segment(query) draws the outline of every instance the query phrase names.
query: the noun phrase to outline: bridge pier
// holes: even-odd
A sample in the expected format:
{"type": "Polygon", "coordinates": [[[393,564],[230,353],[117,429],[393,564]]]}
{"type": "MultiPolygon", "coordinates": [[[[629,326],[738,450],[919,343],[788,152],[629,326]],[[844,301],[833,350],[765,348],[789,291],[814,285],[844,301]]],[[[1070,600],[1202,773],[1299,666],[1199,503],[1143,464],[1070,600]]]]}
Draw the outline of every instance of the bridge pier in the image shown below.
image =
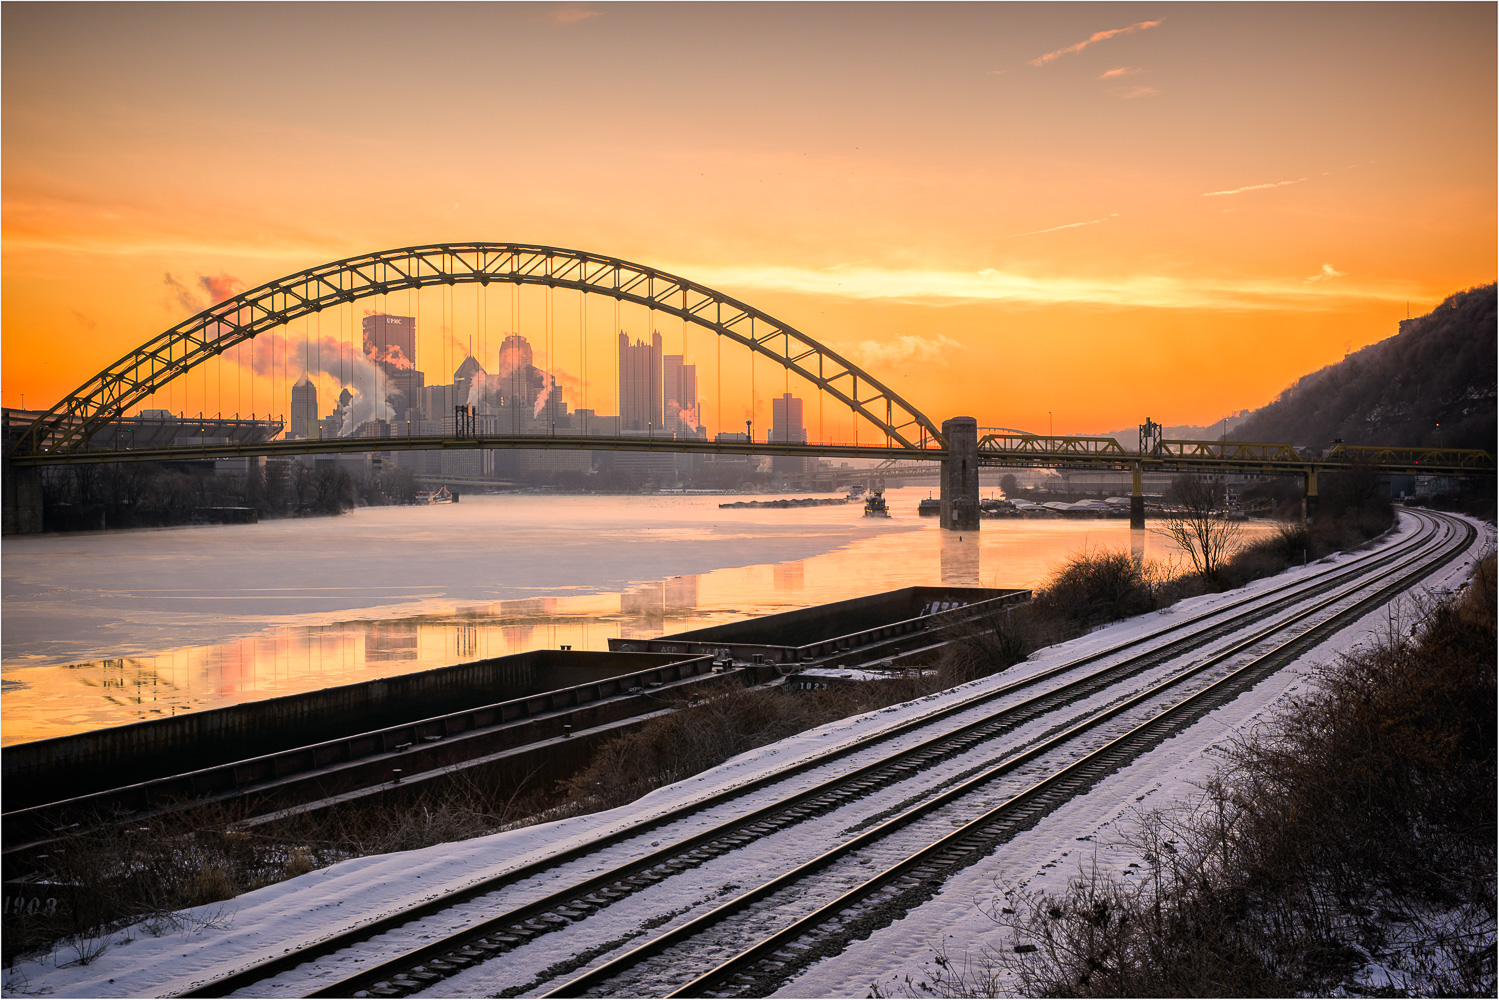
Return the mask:
{"type": "Polygon", "coordinates": [[[36,466],[14,467],[10,460],[10,442],[6,442],[5,455],[0,483],[3,483],[3,536],[41,533],[43,529],[43,506],[42,469],[36,466]]]}
{"type": "Polygon", "coordinates": [[[1304,482],[1303,509],[1303,523],[1309,523],[1315,517],[1319,502],[1317,478],[1317,469],[1314,465],[1306,469],[1304,482]]]}
{"type": "Polygon", "coordinates": [[[1130,529],[1143,529],[1145,525],[1145,508],[1143,492],[1141,466],[1137,463],[1133,466],[1132,485],[1132,492],[1130,502],[1130,529]]]}
{"type": "Polygon", "coordinates": [[[948,458],[941,465],[940,523],[943,529],[955,531],[976,531],[979,527],[979,473],[977,421],[974,417],[955,417],[943,422],[942,429],[947,441],[948,458]]]}

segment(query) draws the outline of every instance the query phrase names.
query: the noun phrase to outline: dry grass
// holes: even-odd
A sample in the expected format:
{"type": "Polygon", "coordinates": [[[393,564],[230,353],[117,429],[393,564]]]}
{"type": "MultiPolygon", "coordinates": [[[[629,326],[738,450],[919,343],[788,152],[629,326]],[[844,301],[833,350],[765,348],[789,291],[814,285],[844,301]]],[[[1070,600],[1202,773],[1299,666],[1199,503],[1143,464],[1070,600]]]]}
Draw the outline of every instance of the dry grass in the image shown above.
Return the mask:
{"type": "Polygon", "coordinates": [[[711,768],[739,754],[835,720],[915,698],[943,685],[930,675],[913,676],[806,692],[789,692],[780,687],[737,688],[653,719],[637,730],[604,744],[584,771],[563,783],[568,809],[579,811],[609,808],[627,803],[654,789],[711,768]]]}

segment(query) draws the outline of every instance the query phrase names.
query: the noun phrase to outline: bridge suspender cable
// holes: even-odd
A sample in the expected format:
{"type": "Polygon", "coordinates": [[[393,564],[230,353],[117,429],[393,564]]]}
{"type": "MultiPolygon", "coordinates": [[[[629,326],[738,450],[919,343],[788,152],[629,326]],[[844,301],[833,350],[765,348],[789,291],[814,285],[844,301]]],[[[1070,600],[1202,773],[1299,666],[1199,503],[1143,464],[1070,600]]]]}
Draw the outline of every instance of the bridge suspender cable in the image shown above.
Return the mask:
{"type": "MultiPolygon", "coordinates": [[[[88,449],[94,434],[144,399],[164,389],[169,406],[179,390],[170,383],[246,339],[281,328],[310,313],[333,307],[349,307],[349,321],[334,320],[340,334],[356,326],[353,305],[358,298],[388,295],[392,281],[410,288],[503,280],[519,284],[558,284],[587,293],[601,293],[636,303],[650,311],[665,310],[739,342],[804,377],[886,433],[903,447],[916,448],[923,428],[939,445],[942,440],[931,421],[874,379],[822,345],[751,306],[696,283],[651,268],[580,251],[534,245],[475,243],[416,246],[358,256],[315,267],[266,283],[202,310],[106,367],[35,420],[13,452],[63,455],[88,449]],[[864,381],[867,399],[860,399],[858,382],[864,381]],[[889,416],[876,410],[882,398],[889,416]]],[[[324,337],[319,324],[316,372],[345,386],[355,359],[343,355],[350,345],[329,343],[339,354],[339,367],[320,357],[324,337]]],[[[442,297],[443,334],[453,335],[451,291],[442,297]]],[[[200,378],[201,411],[211,410],[206,370],[200,378]]],[[[191,404],[190,382],[182,382],[182,410],[191,404]]],[[[749,416],[756,417],[757,402],[752,391],[749,416]]],[[[757,357],[750,375],[758,391],[757,357]]],[[[550,350],[555,353],[555,311],[550,350]]],[[[224,404],[220,372],[219,406],[224,404]]]]}

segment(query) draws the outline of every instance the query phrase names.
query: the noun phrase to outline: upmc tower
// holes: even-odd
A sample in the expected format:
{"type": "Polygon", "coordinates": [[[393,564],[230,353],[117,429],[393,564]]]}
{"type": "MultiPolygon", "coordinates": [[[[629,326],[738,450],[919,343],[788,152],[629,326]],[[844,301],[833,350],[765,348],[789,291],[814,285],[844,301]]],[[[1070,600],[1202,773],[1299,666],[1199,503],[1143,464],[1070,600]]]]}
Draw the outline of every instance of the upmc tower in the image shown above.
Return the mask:
{"type": "Polygon", "coordinates": [[[414,367],[416,363],[415,352],[415,321],[413,317],[382,314],[364,316],[362,321],[364,352],[366,356],[376,360],[396,361],[403,358],[407,365],[395,364],[397,368],[414,367]],[[392,348],[396,349],[397,353],[392,353],[392,348]]]}
{"type": "Polygon", "coordinates": [[[420,406],[425,375],[416,368],[415,331],[415,317],[383,314],[364,316],[362,321],[364,352],[365,357],[376,363],[383,374],[386,385],[385,394],[393,406],[397,419],[408,419],[412,410],[420,406]]]}

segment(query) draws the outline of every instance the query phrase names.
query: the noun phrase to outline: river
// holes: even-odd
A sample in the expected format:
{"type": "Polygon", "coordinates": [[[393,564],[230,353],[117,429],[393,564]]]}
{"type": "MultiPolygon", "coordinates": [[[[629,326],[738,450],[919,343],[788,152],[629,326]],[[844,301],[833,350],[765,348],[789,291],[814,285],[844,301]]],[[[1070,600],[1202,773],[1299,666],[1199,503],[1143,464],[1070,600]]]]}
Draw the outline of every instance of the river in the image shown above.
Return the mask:
{"type": "Polygon", "coordinates": [[[1065,556],[1083,546],[1144,547],[1149,555],[1177,552],[1169,541],[1148,531],[1132,533],[1124,520],[993,520],[976,533],[953,535],[914,513],[924,488],[889,491],[891,519],[864,518],[861,504],[793,509],[719,509],[739,497],[473,495],[446,506],[361,508],[341,517],[6,539],[3,546],[3,692],[0,696],[0,746],[540,648],[606,649],[609,637],[646,637],[914,585],[1033,587],[1065,556]]]}

